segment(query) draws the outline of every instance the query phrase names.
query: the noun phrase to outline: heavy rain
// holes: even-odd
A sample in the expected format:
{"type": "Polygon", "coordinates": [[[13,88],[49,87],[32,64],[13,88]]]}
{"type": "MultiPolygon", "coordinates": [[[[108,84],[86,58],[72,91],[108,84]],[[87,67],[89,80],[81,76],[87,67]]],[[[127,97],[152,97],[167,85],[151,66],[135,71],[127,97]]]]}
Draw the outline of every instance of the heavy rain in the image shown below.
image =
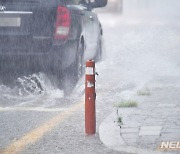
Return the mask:
{"type": "Polygon", "coordinates": [[[88,12],[89,6],[87,7],[85,1],[75,0],[64,2],[64,0],[59,0],[58,9],[52,10],[57,7],[57,0],[44,2],[43,0],[0,0],[0,153],[20,153],[88,153],[93,154],[100,153],[156,153],[159,145],[164,141],[180,141],[180,131],[179,107],[180,65],[180,0],[109,0],[106,7],[92,9],[88,12]],[[93,58],[96,62],[96,92],[96,127],[97,131],[94,136],[87,136],[84,132],[84,106],[75,112],[72,106],[80,102],[84,105],[85,83],[85,61],[93,58]],[[111,120],[118,128],[111,127],[107,119],[114,118],[109,116],[113,112],[119,112],[124,124],[123,130],[128,131],[134,128],[125,138],[121,132],[116,133],[123,139],[123,144],[118,142],[122,139],[118,139],[111,134],[108,137],[108,132],[119,130],[119,126],[115,121],[117,120],[111,120]],[[161,132],[158,139],[157,134],[134,137],[137,129],[141,135],[141,129],[146,126],[151,126],[153,131],[154,127],[161,127],[161,132]],[[125,102],[133,100],[138,104],[137,111],[129,109],[117,109],[114,105],[118,102],[125,102]],[[162,116],[164,120],[151,123],[152,119],[148,120],[149,115],[153,110],[155,119],[162,116]],[[163,106],[162,103],[169,107],[160,114],[161,108],[156,112],[157,106],[163,106]],[[143,98],[138,98],[139,95],[145,95],[143,91],[148,91],[148,96],[143,96],[143,98]],[[175,117],[175,122],[169,123],[172,119],[165,116],[175,117]],[[48,121],[55,117],[56,124],[48,121]],[[102,59],[97,56],[102,49],[102,59]],[[56,120],[59,113],[63,120],[56,120]],[[108,123],[109,126],[105,127],[104,123],[108,123]],[[149,104],[146,107],[142,102],[149,104]],[[169,138],[165,135],[167,130],[169,138]],[[98,35],[102,32],[102,38],[98,35]],[[44,125],[50,125],[47,129],[44,125]],[[174,115],[169,113],[174,111],[174,115]],[[161,90],[162,94],[157,93],[161,90]],[[143,120],[142,124],[138,121],[143,120]],[[151,151],[142,151],[146,149],[151,151]],[[124,143],[126,148],[123,149],[124,143]],[[67,68],[62,70],[59,68],[67,68]],[[132,115],[127,114],[132,112],[132,115]],[[136,117],[134,121],[133,116],[136,117]]]}

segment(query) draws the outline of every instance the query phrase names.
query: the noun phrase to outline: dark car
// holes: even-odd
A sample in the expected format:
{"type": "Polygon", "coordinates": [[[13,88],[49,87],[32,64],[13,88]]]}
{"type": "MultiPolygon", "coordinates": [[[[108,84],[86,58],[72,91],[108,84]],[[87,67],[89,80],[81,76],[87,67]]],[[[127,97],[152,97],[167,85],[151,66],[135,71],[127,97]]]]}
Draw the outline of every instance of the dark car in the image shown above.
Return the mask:
{"type": "Polygon", "coordinates": [[[102,37],[102,27],[96,14],[92,12],[93,8],[103,7],[107,5],[107,0],[35,0],[0,0],[0,67],[1,77],[5,72],[13,71],[21,73],[25,73],[31,71],[36,72],[43,71],[54,75],[62,79],[62,74],[72,76],[76,78],[82,75],[85,60],[89,59],[93,59],[97,60],[101,59],[102,51],[101,45],[102,37]]]}

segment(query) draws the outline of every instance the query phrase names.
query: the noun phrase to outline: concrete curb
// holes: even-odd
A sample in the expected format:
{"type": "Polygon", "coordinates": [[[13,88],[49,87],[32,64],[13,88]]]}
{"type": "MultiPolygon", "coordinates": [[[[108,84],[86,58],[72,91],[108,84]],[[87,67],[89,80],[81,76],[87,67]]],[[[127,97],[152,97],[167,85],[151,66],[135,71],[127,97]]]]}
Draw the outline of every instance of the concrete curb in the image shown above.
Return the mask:
{"type": "Polygon", "coordinates": [[[163,153],[159,151],[155,151],[147,149],[143,149],[131,146],[127,146],[123,139],[120,135],[120,129],[116,122],[114,122],[116,114],[114,111],[113,113],[106,118],[101,124],[99,128],[99,136],[102,143],[109,148],[114,150],[117,151],[125,152],[129,153],[146,154],[161,154],[163,153]]]}

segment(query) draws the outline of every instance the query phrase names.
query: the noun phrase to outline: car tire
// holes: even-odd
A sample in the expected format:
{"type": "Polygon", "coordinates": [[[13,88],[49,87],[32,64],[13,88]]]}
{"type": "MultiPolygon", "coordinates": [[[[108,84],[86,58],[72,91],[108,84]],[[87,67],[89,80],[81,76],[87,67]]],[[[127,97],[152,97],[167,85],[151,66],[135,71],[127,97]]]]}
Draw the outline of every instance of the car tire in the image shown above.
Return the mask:
{"type": "Polygon", "coordinates": [[[102,60],[102,51],[103,53],[102,48],[102,46],[103,42],[101,37],[97,46],[97,52],[95,58],[96,63],[97,62],[102,60]]]}
{"type": "Polygon", "coordinates": [[[76,58],[75,62],[66,70],[64,71],[63,76],[63,88],[65,96],[69,96],[72,92],[76,84],[82,75],[83,75],[84,71],[84,43],[82,42],[80,42],[78,46],[76,58]]]}
{"type": "Polygon", "coordinates": [[[74,71],[75,69],[74,76],[77,80],[83,75],[85,66],[84,61],[84,43],[82,42],[80,42],[78,46],[78,50],[76,58],[75,66],[74,71]]]}

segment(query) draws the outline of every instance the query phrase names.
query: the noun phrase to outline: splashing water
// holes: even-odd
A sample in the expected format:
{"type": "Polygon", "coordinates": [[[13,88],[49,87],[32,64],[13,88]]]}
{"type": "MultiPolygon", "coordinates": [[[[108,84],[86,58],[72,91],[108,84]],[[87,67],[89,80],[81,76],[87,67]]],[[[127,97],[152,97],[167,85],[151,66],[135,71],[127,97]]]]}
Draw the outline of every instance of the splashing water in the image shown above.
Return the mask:
{"type": "Polygon", "coordinates": [[[46,89],[45,80],[44,81],[45,77],[43,73],[42,75],[41,73],[39,74],[35,74],[27,76],[19,77],[17,80],[18,85],[19,83],[19,95],[36,95],[44,93],[46,89]]]}
{"type": "Polygon", "coordinates": [[[46,75],[42,73],[37,73],[39,74],[34,74],[27,76],[18,77],[16,81],[16,85],[12,88],[9,87],[2,84],[1,86],[0,84],[0,101],[2,106],[10,106],[26,104],[30,103],[35,102],[39,103],[40,101],[38,100],[43,100],[46,98],[45,102],[51,102],[56,99],[60,99],[60,98],[64,97],[63,91],[54,86],[51,81],[46,75]]]}

